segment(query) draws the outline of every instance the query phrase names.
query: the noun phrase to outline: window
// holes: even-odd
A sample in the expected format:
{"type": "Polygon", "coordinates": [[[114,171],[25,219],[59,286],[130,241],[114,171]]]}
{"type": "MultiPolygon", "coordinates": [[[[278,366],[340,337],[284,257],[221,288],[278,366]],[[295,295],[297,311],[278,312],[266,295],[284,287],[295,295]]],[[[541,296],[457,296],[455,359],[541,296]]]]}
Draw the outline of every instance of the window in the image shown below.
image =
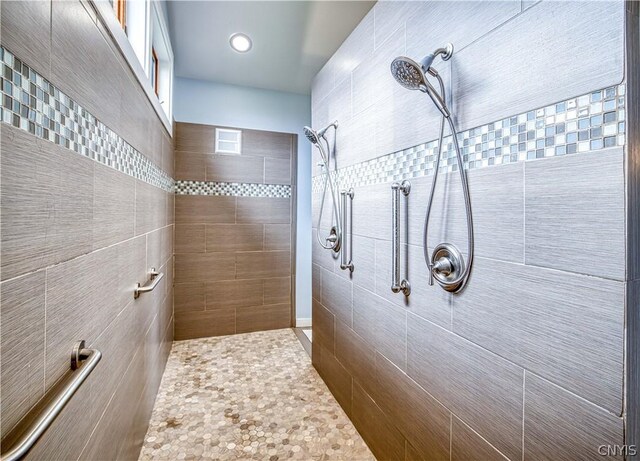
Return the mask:
{"type": "Polygon", "coordinates": [[[152,48],[152,60],[151,67],[150,71],[151,71],[150,79],[156,95],[157,96],[159,95],[158,86],[158,71],[159,63],[158,59],[157,54],[154,48],[152,48]]]}
{"type": "Polygon", "coordinates": [[[171,132],[173,80],[173,55],[164,10],[164,2],[160,0],[93,0],[92,2],[103,24],[109,31],[145,92],[155,110],[169,131],[171,132]]]}
{"type": "Polygon", "coordinates": [[[121,26],[126,32],[126,20],[127,0],[113,0],[113,4],[117,19],[121,26]]]}
{"type": "Polygon", "coordinates": [[[226,129],[220,128],[216,128],[215,137],[215,153],[234,154],[241,154],[241,130],[226,129]]]}
{"type": "Polygon", "coordinates": [[[171,118],[171,100],[173,80],[173,56],[170,43],[169,36],[163,17],[159,3],[154,1],[152,3],[150,23],[150,57],[148,63],[148,74],[150,82],[161,106],[168,118],[171,118]]]}

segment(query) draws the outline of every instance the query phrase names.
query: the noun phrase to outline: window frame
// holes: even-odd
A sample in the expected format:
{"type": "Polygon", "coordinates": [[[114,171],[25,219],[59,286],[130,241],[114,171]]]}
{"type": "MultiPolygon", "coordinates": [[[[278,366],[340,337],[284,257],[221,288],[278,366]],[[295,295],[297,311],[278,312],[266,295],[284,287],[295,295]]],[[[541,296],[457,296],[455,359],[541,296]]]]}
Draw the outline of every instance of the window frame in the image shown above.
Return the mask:
{"type": "Polygon", "coordinates": [[[114,2],[119,0],[88,0],[96,12],[99,19],[107,30],[141,86],[160,120],[171,137],[172,133],[172,106],[174,73],[173,64],[173,54],[169,37],[163,14],[159,12],[161,8],[156,0],[134,0],[138,1],[144,1],[147,6],[147,11],[145,23],[146,49],[144,60],[137,55],[125,31],[122,27],[115,13],[114,2]],[[156,93],[149,76],[152,30],[151,32],[152,14],[156,16],[160,26],[162,36],[168,50],[168,62],[167,71],[169,75],[167,83],[167,95],[162,103],[156,93]]]}
{"type": "Polygon", "coordinates": [[[215,127],[214,150],[215,154],[241,155],[242,151],[242,130],[238,129],[215,127]],[[233,150],[223,149],[219,148],[219,141],[226,142],[233,142],[237,144],[237,150],[233,150]],[[219,135],[223,132],[237,134],[237,141],[221,140],[219,135]]]}

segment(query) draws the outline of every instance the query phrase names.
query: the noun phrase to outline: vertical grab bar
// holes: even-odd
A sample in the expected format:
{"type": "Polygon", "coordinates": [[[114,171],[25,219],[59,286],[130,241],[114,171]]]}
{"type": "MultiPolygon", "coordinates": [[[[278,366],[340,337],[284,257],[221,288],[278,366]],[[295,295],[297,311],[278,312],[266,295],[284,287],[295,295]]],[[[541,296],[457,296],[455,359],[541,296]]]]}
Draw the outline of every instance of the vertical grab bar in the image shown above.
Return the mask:
{"type": "Polygon", "coordinates": [[[352,251],[351,238],[352,231],[351,210],[351,206],[347,206],[347,202],[351,203],[354,197],[354,193],[353,189],[341,191],[342,201],[342,222],[343,226],[342,237],[341,260],[340,268],[343,270],[349,269],[353,273],[354,267],[352,259],[352,251]]]}
{"type": "Polygon", "coordinates": [[[400,280],[400,212],[399,208],[400,196],[400,191],[405,196],[409,196],[411,185],[409,181],[405,180],[401,183],[394,183],[391,185],[392,193],[392,284],[391,289],[393,293],[397,293],[401,292],[406,296],[410,295],[411,289],[408,280],[404,279],[400,280]]]}

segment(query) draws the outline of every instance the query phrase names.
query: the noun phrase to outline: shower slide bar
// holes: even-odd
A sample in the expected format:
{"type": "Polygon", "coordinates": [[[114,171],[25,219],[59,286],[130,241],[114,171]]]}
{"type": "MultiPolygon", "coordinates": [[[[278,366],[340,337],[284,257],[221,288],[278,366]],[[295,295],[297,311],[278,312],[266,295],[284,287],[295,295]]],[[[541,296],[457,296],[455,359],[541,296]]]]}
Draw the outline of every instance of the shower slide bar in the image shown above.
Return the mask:
{"type": "Polygon", "coordinates": [[[98,349],[85,349],[85,341],[81,340],[75,344],[71,355],[71,369],[76,370],[71,380],[62,388],[57,396],[46,405],[33,421],[30,427],[22,433],[18,439],[0,457],[1,461],[18,461],[24,457],[53,422],[93,370],[101,359],[102,355],[98,349]]]}
{"type": "Polygon", "coordinates": [[[153,291],[164,276],[164,273],[158,273],[154,267],[150,271],[150,284],[142,286],[139,282],[134,290],[134,299],[137,299],[140,295],[140,294],[148,292],[153,291]]]}
{"type": "Polygon", "coordinates": [[[340,268],[343,270],[349,269],[353,273],[354,265],[352,259],[352,223],[351,216],[352,204],[354,196],[354,191],[352,189],[341,191],[342,205],[342,221],[343,229],[342,236],[341,261],[340,268]],[[348,201],[350,204],[348,207],[348,201]]]}
{"type": "Polygon", "coordinates": [[[400,280],[400,212],[399,208],[400,196],[400,191],[405,196],[409,196],[411,185],[409,181],[405,180],[400,183],[394,183],[391,185],[392,193],[392,277],[393,277],[391,289],[392,293],[397,293],[401,292],[406,296],[410,295],[411,289],[408,280],[404,279],[400,280]]]}

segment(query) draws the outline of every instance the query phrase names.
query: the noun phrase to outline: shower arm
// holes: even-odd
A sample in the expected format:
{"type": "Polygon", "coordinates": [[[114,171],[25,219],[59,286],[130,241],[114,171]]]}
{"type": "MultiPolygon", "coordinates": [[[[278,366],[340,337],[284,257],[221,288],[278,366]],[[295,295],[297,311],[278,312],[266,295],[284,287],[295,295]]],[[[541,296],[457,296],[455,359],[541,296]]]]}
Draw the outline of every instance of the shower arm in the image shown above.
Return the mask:
{"type": "MultiPolygon", "coordinates": [[[[473,261],[474,243],[473,223],[471,211],[470,195],[466,176],[458,142],[455,126],[450,116],[446,116],[444,111],[441,120],[438,150],[434,172],[434,178],[432,182],[431,192],[428,201],[427,211],[425,219],[423,238],[423,247],[424,255],[429,271],[429,285],[433,285],[433,271],[439,263],[446,270],[447,263],[438,261],[434,264],[428,250],[428,229],[430,216],[439,170],[440,158],[442,153],[445,119],[448,120],[456,153],[465,201],[465,207],[467,222],[468,252],[468,260],[464,270],[461,275],[449,283],[453,285],[459,284],[463,282],[468,278],[473,261]]],[[[438,72],[430,68],[429,73],[438,79],[441,94],[434,94],[439,98],[446,110],[446,95],[443,82],[438,72]]],[[[431,98],[435,100],[434,95],[430,94],[431,98]]],[[[436,90],[429,84],[433,92],[436,90]]]]}

